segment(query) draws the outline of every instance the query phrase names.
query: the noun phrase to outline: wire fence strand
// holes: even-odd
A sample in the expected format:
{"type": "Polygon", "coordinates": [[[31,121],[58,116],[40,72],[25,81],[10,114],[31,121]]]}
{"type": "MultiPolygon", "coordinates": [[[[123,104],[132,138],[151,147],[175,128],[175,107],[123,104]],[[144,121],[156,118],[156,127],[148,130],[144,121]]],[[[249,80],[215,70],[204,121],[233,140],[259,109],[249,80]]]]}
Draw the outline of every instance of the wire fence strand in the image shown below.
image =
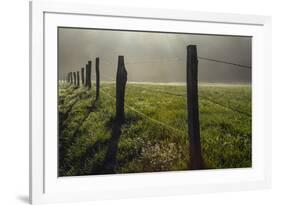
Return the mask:
{"type": "MultiPolygon", "coordinates": [[[[233,111],[249,117],[252,115],[248,113],[232,107],[228,106],[202,95],[197,95],[201,98],[212,103],[220,106],[233,111]]],[[[169,58],[165,59],[155,59],[151,61],[130,61],[125,64],[131,64],[150,63],[164,62],[171,61],[176,61],[174,62],[180,61],[184,61],[183,59],[177,58],[169,58]]],[[[225,61],[198,56],[198,59],[216,62],[219,63],[227,64],[243,68],[251,69],[251,66],[248,66],[240,64],[225,61]]],[[[164,91],[157,89],[157,92],[161,92],[162,93],[180,97],[186,97],[186,95],[165,91],[164,91]]],[[[149,119],[150,117],[145,115],[145,114],[140,112],[133,107],[126,104],[125,105],[126,107],[132,110],[140,115],[147,117],[149,119]]],[[[102,73],[100,73],[101,76],[106,79],[114,82],[115,80],[114,78],[109,76],[102,73]]],[[[145,87],[135,84],[132,86],[136,86],[142,89],[151,91],[151,89],[143,88],[145,87]]],[[[107,63],[105,64],[109,64],[113,65],[114,63],[113,62],[108,60],[103,60],[107,63]]],[[[163,123],[152,118],[150,119],[153,121],[158,122],[158,124],[159,124],[163,123]]],[[[113,97],[101,90],[101,92],[102,92],[108,96],[113,97]]],[[[172,127],[171,127],[173,129],[177,129],[172,127]]]]}
{"type": "MultiPolygon", "coordinates": [[[[171,58],[156,59],[146,60],[140,60],[128,61],[125,63],[130,65],[133,64],[137,64],[146,63],[144,64],[153,63],[159,63],[164,62],[162,63],[171,62],[184,62],[187,60],[178,57],[175,57],[171,58]]],[[[226,64],[242,68],[251,69],[252,67],[253,66],[245,65],[241,64],[227,61],[211,58],[206,57],[202,56],[198,56],[198,59],[209,61],[226,64]]],[[[107,64],[116,65],[112,61],[106,60],[103,61],[107,64]]],[[[117,63],[116,64],[117,66],[117,63]]]]}
{"type": "Polygon", "coordinates": [[[207,97],[200,95],[199,96],[199,97],[205,100],[217,105],[233,111],[234,112],[241,114],[248,117],[251,117],[252,115],[248,113],[235,108],[224,105],[221,103],[207,97]]]}
{"type": "MultiPolygon", "coordinates": [[[[197,95],[201,98],[212,103],[225,108],[237,113],[244,115],[248,117],[249,117],[253,116],[251,114],[244,111],[238,110],[240,109],[235,108],[225,105],[222,103],[207,97],[203,95],[197,95]]],[[[175,93],[167,91],[163,91],[159,89],[157,89],[157,93],[158,92],[165,94],[181,97],[186,97],[186,95],[185,94],[175,93]]],[[[152,92],[151,89],[145,88],[143,86],[133,83],[135,84],[131,84],[132,86],[140,88],[144,90],[149,90],[147,91],[152,92]]],[[[106,76],[107,78],[112,80],[113,81],[115,80],[108,76],[106,76]]]]}
{"type": "MultiPolygon", "coordinates": [[[[125,103],[124,102],[124,106],[129,109],[146,119],[156,124],[161,125],[161,126],[171,130],[179,134],[183,135],[187,135],[187,132],[185,132],[176,128],[173,127],[167,124],[150,117],[143,113],[139,111],[133,107],[125,103]]],[[[101,89],[99,90],[105,95],[114,100],[115,100],[115,97],[112,96],[101,89]]]]}
{"type": "MultiPolygon", "coordinates": [[[[249,117],[251,117],[251,114],[248,113],[232,107],[225,105],[224,104],[212,99],[207,97],[203,95],[197,95],[201,98],[212,103],[225,108],[246,116],[249,117]]],[[[159,92],[165,94],[181,97],[186,97],[186,95],[185,94],[175,93],[167,91],[163,91],[158,89],[157,92],[159,92]]],[[[147,88],[141,87],[136,84],[132,85],[135,86],[151,92],[151,90],[147,88]]]]}
{"type": "Polygon", "coordinates": [[[235,66],[242,68],[244,68],[251,69],[252,67],[250,66],[239,64],[225,61],[214,59],[203,57],[198,56],[198,59],[207,60],[207,61],[211,61],[219,63],[227,64],[235,66]]]}

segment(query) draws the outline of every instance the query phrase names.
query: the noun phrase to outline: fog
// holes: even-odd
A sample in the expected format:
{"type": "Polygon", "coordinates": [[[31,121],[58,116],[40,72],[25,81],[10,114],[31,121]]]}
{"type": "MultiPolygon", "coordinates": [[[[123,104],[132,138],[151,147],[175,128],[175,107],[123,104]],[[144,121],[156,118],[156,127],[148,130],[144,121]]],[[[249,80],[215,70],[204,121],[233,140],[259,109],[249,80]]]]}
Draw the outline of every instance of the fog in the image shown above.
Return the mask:
{"type": "MultiPolygon", "coordinates": [[[[251,37],[224,36],[162,33],[102,30],[86,29],[59,28],[58,38],[58,71],[60,80],[65,79],[68,72],[73,71],[79,71],[84,67],[88,60],[92,60],[92,69],[94,69],[96,56],[100,58],[100,63],[101,81],[107,81],[115,79],[118,55],[124,55],[126,68],[128,72],[128,81],[139,82],[186,82],[186,46],[190,44],[197,45],[198,56],[242,65],[251,66],[251,46],[251,37]]],[[[243,68],[236,66],[207,60],[199,59],[198,66],[199,82],[222,83],[251,83],[251,69],[243,68]]],[[[95,78],[94,71],[91,78],[95,78]]]]}

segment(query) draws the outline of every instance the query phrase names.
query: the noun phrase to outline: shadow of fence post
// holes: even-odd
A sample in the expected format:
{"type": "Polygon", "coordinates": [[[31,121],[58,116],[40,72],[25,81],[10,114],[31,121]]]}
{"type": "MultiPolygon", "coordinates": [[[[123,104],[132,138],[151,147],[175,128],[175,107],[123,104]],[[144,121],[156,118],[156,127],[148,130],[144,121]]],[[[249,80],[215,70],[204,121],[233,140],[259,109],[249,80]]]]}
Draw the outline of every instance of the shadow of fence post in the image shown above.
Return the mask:
{"type": "Polygon", "coordinates": [[[116,113],[115,118],[112,123],[112,133],[111,138],[108,145],[108,149],[105,158],[103,166],[105,175],[106,174],[115,173],[116,166],[117,160],[118,145],[121,134],[121,127],[124,122],[125,119],[124,106],[125,89],[127,80],[127,72],[125,68],[124,60],[124,56],[119,56],[118,59],[118,64],[116,80],[116,113]]]}

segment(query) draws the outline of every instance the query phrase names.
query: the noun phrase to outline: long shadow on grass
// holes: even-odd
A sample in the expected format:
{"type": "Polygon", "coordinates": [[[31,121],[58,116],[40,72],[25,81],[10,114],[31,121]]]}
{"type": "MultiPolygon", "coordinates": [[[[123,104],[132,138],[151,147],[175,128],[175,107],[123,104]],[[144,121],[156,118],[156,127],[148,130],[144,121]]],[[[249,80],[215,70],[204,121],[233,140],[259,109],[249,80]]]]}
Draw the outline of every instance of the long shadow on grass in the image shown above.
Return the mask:
{"type": "Polygon", "coordinates": [[[64,123],[67,119],[75,104],[80,100],[87,97],[90,94],[88,93],[80,92],[82,93],[79,93],[71,99],[77,98],[76,99],[73,103],[72,102],[68,109],[64,112],[59,112],[59,136],[61,136],[61,134],[65,128],[66,126],[66,124],[64,123]]]}
{"type": "Polygon", "coordinates": [[[108,126],[112,129],[112,134],[110,139],[95,142],[94,144],[88,147],[87,148],[85,152],[80,156],[71,160],[70,164],[74,167],[76,171],[75,171],[74,175],[78,176],[82,175],[105,174],[111,174],[115,173],[117,158],[118,145],[121,133],[121,129],[122,123],[118,121],[114,120],[108,122],[108,126]],[[92,164],[92,165],[91,169],[86,168],[88,163],[94,159],[98,160],[92,164]],[[101,150],[106,150],[106,151],[105,155],[102,154],[103,157],[100,160],[98,156],[100,154],[101,150]]]}
{"type": "Polygon", "coordinates": [[[121,133],[121,127],[123,123],[122,121],[118,120],[113,120],[112,124],[111,125],[112,131],[112,135],[110,140],[109,140],[107,152],[104,160],[103,167],[103,174],[112,174],[116,172],[115,167],[116,169],[117,157],[118,145],[121,133]]]}
{"type": "Polygon", "coordinates": [[[76,164],[77,172],[75,175],[79,176],[80,175],[99,174],[103,174],[104,169],[102,163],[97,163],[93,164],[90,171],[87,171],[85,168],[86,165],[88,160],[94,159],[102,147],[103,148],[104,148],[108,146],[108,140],[104,140],[106,141],[99,141],[92,145],[87,148],[85,153],[78,158],[73,160],[73,164],[77,163],[76,164]]]}
{"type": "Polygon", "coordinates": [[[86,119],[87,119],[91,112],[95,111],[98,107],[97,105],[98,101],[96,100],[94,100],[91,107],[88,108],[86,113],[80,124],[78,125],[70,138],[69,137],[66,144],[63,139],[63,138],[60,137],[59,140],[59,166],[60,170],[59,175],[61,176],[65,175],[65,172],[71,168],[72,162],[66,160],[66,156],[68,151],[71,146],[81,134],[80,128],[86,119]]]}

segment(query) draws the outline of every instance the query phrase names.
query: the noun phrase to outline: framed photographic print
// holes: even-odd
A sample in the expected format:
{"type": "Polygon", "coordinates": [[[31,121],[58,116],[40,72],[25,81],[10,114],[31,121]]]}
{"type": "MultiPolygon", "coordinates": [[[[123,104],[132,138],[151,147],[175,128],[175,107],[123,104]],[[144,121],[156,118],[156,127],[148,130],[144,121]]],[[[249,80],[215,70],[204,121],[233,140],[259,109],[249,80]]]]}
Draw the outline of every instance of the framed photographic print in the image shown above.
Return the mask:
{"type": "Polygon", "coordinates": [[[271,17],[247,15],[224,14],[170,10],[109,7],[86,4],[39,2],[30,2],[30,106],[31,110],[30,121],[30,199],[33,204],[121,198],[227,191],[245,190],[270,187],[271,181],[271,107],[271,84],[270,80],[271,70],[271,17]]]}

